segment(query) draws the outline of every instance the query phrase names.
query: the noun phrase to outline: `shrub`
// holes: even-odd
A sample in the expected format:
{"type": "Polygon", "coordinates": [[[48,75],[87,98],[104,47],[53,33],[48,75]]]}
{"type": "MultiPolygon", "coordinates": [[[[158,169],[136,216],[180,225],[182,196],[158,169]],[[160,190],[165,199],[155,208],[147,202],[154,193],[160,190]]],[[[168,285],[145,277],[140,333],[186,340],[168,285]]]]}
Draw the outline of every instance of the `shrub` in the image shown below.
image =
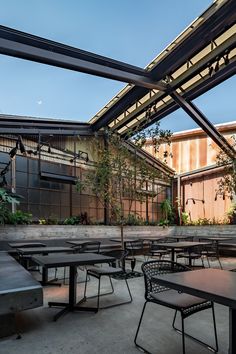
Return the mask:
{"type": "Polygon", "coordinates": [[[26,212],[20,211],[22,210],[18,210],[14,213],[11,213],[9,214],[8,223],[11,224],[17,225],[18,224],[24,225],[29,224],[31,224],[32,220],[32,214],[26,212]]]}

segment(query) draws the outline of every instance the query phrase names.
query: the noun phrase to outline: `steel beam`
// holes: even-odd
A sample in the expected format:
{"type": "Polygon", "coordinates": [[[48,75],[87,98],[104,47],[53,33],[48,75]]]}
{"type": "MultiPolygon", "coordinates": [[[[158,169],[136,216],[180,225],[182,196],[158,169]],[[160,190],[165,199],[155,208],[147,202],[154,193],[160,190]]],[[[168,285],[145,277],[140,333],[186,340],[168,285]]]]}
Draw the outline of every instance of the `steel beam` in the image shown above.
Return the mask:
{"type": "MultiPolygon", "coordinates": [[[[209,90],[236,74],[236,61],[234,61],[222,68],[216,73],[215,72],[214,76],[205,78],[192,88],[188,91],[183,93],[182,97],[187,100],[191,101],[195,99],[209,90]]],[[[150,117],[149,122],[145,124],[145,128],[151,125],[155,122],[160,120],[170,114],[179,109],[179,105],[175,101],[171,100],[171,101],[167,103],[164,107],[157,112],[152,114],[150,117]]],[[[119,124],[119,128],[121,128],[125,125],[130,122],[131,119],[129,119],[123,124],[119,124]]],[[[135,112],[130,114],[130,118],[134,119],[135,115],[135,112]]],[[[125,132],[121,134],[123,137],[127,135],[125,132]]],[[[166,96],[162,93],[161,98],[163,98],[166,96]]],[[[134,128],[137,126],[135,124],[134,128]]]]}
{"type": "Polygon", "coordinates": [[[0,25],[0,53],[2,54],[50,65],[67,69],[86,73],[115,80],[129,83],[148,88],[155,88],[161,90],[165,90],[166,86],[165,84],[152,79],[149,74],[145,69],[137,67],[105,57],[101,56],[72,47],[68,46],[39,37],[35,36],[6,27],[0,25]]]}
{"type": "Polygon", "coordinates": [[[54,135],[73,136],[73,135],[86,136],[91,136],[93,133],[90,131],[73,130],[59,129],[53,128],[55,129],[41,129],[13,127],[10,127],[6,128],[0,128],[0,134],[9,134],[28,135],[39,135],[37,134],[50,135],[50,134],[54,135]]]}
{"type": "MultiPolygon", "coordinates": [[[[200,26],[192,31],[193,32],[177,45],[166,55],[160,61],[150,72],[150,73],[155,80],[158,80],[173,72],[177,69],[208,44],[224,31],[227,28],[234,24],[236,20],[236,0],[230,0],[222,6],[200,26]]],[[[139,87],[132,87],[129,91],[101,116],[98,120],[93,123],[93,130],[98,130],[107,125],[145,95],[149,92],[147,89],[139,87]]],[[[217,7],[217,4],[211,6],[217,7]]]]}
{"type": "Polygon", "coordinates": [[[187,101],[180,95],[176,92],[173,92],[169,94],[179,106],[198,124],[211,138],[227,155],[234,159],[236,158],[236,152],[234,149],[228,142],[218,131],[214,126],[204,115],[191,101],[187,101]]]}

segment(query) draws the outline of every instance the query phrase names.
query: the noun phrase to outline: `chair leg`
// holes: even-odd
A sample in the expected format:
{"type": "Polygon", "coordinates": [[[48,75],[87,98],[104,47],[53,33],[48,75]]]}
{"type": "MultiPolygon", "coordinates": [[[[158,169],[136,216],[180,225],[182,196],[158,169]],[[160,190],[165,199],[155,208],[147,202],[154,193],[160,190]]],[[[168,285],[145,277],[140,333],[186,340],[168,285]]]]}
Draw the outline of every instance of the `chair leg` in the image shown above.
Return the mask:
{"type": "Polygon", "coordinates": [[[87,299],[97,298],[97,310],[102,309],[104,309],[118,306],[130,303],[133,300],[131,292],[129,287],[128,282],[126,278],[124,279],[126,284],[130,300],[111,305],[100,307],[100,298],[101,296],[110,295],[114,293],[114,289],[113,284],[111,278],[111,276],[108,276],[109,278],[110,283],[111,287],[111,291],[104,293],[101,294],[101,276],[95,278],[99,279],[98,280],[98,291],[97,295],[86,297],[87,288],[88,276],[90,275],[86,274],[86,278],[84,290],[84,297],[85,301],[87,299]]]}
{"type": "Polygon", "coordinates": [[[134,341],[135,345],[140,349],[146,353],[150,354],[150,352],[149,352],[143,347],[137,343],[138,334],[140,329],[143,318],[144,313],[146,308],[147,302],[147,300],[144,304],[141,315],[138,325],[135,336],[134,341]]]}
{"type": "MultiPolygon", "coordinates": [[[[216,345],[215,348],[208,344],[187,333],[184,333],[184,335],[193,340],[206,347],[210,350],[216,353],[217,351],[218,353],[218,342],[216,329],[215,314],[214,309],[214,305],[212,302],[212,306],[213,324],[214,328],[215,344],[216,345]]],[[[178,329],[175,325],[176,315],[177,315],[177,311],[176,309],[172,325],[173,329],[177,331],[177,333],[182,334],[183,337],[184,326],[183,322],[184,318],[181,312],[182,326],[182,330],[178,329]]],[[[184,340],[182,336],[182,341],[184,340]]],[[[185,353],[184,351],[183,353],[185,353]]]]}
{"type": "Polygon", "coordinates": [[[219,256],[217,258],[221,269],[223,269],[219,256]]]}
{"type": "Polygon", "coordinates": [[[214,307],[214,303],[212,303],[212,312],[213,322],[214,328],[215,344],[215,352],[218,352],[218,340],[216,327],[215,312],[214,307]]]}

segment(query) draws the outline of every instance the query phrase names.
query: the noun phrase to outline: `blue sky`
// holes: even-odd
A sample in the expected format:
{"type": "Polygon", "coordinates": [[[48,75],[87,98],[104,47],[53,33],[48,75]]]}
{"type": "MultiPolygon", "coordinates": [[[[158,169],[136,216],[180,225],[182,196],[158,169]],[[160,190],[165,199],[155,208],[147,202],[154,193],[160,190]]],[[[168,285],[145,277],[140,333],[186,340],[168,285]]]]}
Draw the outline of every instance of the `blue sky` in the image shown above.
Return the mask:
{"type": "MultiPolygon", "coordinates": [[[[122,0],[116,1],[100,0],[39,0],[0,0],[0,24],[50,39],[142,67],[146,65],[160,52],[182,31],[211,4],[212,0],[170,0],[160,1],[122,0]]],[[[123,83],[27,61],[0,55],[0,113],[67,119],[82,121],[87,121],[115,95],[124,85],[123,83]]],[[[235,97],[236,79],[233,77],[194,101],[213,123],[217,123],[236,120],[235,107],[234,103],[235,97]]],[[[176,131],[194,128],[196,124],[180,109],[162,121],[161,126],[176,131]]]]}

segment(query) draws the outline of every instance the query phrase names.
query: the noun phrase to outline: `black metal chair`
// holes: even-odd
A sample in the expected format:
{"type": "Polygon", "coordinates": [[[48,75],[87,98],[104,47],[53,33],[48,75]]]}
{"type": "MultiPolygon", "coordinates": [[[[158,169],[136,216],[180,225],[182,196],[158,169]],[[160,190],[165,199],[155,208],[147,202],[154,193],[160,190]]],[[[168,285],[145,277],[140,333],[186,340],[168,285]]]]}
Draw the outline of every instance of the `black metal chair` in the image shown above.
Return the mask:
{"type": "Polygon", "coordinates": [[[185,266],[178,263],[165,260],[155,260],[153,261],[144,262],[142,266],[142,270],[144,274],[145,288],[145,301],[134,340],[136,346],[146,353],[150,353],[143,347],[137,343],[137,340],[140,328],[147,303],[152,303],[164,306],[175,310],[172,326],[177,332],[182,334],[182,340],[183,354],[185,354],[185,335],[192,339],[205,346],[216,353],[218,350],[218,344],[215,319],[214,308],[213,303],[204,299],[183,293],[167,288],[164,286],[152,281],[152,277],[156,275],[178,272],[189,271],[190,269],[185,266]],[[184,319],[198,312],[210,308],[212,309],[214,329],[216,347],[215,348],[186,333],[184,327],[184,319]],[[176,328],[175,323],[177,312],[180,312],[182,328],[180,329],[176,328]]]}
{"type": "Polygon", "coordinates": [[[201,240],[205,242],[211,242],[211,244],[207,245],[205,245],[202,251],[202,256],[207,259],[208,266],[209,268],[211,267],[210,262],[211,260],[216,259],[218,262],[221,269],[223,269],[220,259],[219,250],[219,248],[217,244],[217,241],[214,240],[210,241],[212,240],[202,238],[201,240]]]}
{"type": "Polygon", "coordinates": [[[85,286],[84,291],[84,300],[97,297],[97,310],[102,309],[118,306],[132,302],[132,297],[125,272],[123,270],[120,266],[125,257],[127,256],[128,252],[124,250],[116,250],[112,251],[105,252],[102,254],[113,257],[117,260],[116,261],[107,266],[95,267],[89,267],[87,270],[85,286]],[[100,304],[100,297],[105,295],[114,294],[114,289],[112,281],[112,278],[118,279],[122,279],[125,281],[128,291],[129,296],[129,300],[101,307],[100,304]],[[98,280],[98,291],[97,295],[92,296],[88,297],[86,296],[88,279],[89,276],[94,277],[98,280]],[[100,289],[101,291],[101,277],[107,276],[109,279],[111,287],[111,291],[101,294],[100,289]]]}
{"type": "Polygon", "coordinates": [[[186,250],[185,252],[180,252],[176,257],[177,259],[182,258],[189,261],[187,262],[189,263],[193,261],[194,262],[193,265],[197,259],[201,260],[202,267],[204,268],[203,253],[203,245],[198,245],[200,246],[195,246],[192,250],[191,248],[186,250]]]}
{"type": "Polygon", "coordinates": [[[101,242],[99,241],[88,241],[76,246],[74,246],[72,247],[75,253],[98,253],[100,252],[100,248],[101,242]]]}
{"type": "Polygon", "coordinates": [[[147,258],[148,261],[149,257],[157,257],[160,259],[162,259],[163,256],[169,256],[170,254],[169,252],[164,245],[164,243],[162,239],[158,239],[152,240],[150,239],[145,242],[148,242],[148,249],[146,254],[147,258]],[[159,245],[156,244],[163,243],[163,247],[159,245]]]}

